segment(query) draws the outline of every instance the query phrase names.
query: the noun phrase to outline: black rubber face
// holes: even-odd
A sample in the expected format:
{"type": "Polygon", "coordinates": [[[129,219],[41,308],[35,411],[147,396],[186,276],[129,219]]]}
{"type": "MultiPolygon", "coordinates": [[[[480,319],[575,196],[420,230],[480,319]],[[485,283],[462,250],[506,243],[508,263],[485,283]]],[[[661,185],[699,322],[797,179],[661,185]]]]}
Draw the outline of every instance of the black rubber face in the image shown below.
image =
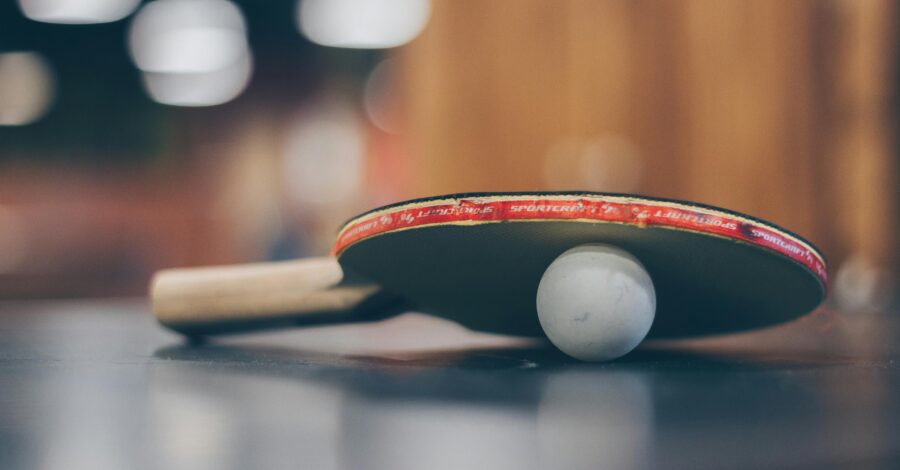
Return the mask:
{"type": "Polygon", "coordinates": [[[657,296],[657,313],[650,337],[664,338],[698,336],[747,330],[784,322],[808,313],[820,304],[825,294],[825,287],[808,268],[778,253],[746,243],[708,234],[660,227],[641,227],[627,224],[574,221],[516,221],[469,225],[427,226],[386,233],[356,242],[339,254],[339,261],[347,271],[358,274],[410,300],[427,312],[453,320],[474,330],[517,335],[543,336],[534,304],[537,286],[546,267],[564,251],[582,244],[599,243],[614,245],[631,253],[643,263],[653,280],[657,296]]]}

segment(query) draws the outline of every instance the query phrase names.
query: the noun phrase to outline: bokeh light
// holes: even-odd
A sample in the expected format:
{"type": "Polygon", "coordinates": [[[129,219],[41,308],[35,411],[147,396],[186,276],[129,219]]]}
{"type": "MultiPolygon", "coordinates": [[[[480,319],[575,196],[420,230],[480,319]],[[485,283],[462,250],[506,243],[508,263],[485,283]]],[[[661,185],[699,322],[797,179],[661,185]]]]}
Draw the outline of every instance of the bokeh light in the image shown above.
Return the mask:
{"type": "Polygon", "coordinates": [[[40,54],[33,52],[11,52],[0,54],[0,125],[12,126],[29,124],[37,120],[46,113],[52,103],[54,96],[54,82],[53,71],[47,62],[40,54]]]}
{"type": "Polygon", "coordinates": [[[397,77],[395,76],[396,60],[392,59],[386,59],[378,64],[369,75],[366,81],[363,94],[363,104],[369,120],[378,128],[386,132],[395,133],[401,132],[401,126],[398,115],[398,104],[399,100],[395,89],[397,85],[397,77]]]}
{"type": "Polygon", "coordinates": [[[896,284],[888,270],[882,268],[868,257],[860,253],[854,253],[845,260],[836,271],[832,289],[833,297],[839,307],[846,312],[852,312],[868,310],[880,311],[888,307],[892,301],[892,289],[896,284]]]}
{"type": "Polygon", "coordinates": [[[157,102],[168,105],[194,107],[219,105],[230,101],[237,97],[246,87],[252,75],[252,57],[247,53],[242,59],[225,68],[208,72],[188,73],[163,73],[147,72],[143,74],[143,83],[150,96],[157,102]]]}
{"type": "Polygon", "coordinates": [[[142,70],[150,72],[173,73],[188,73],[207,72],[224,68],[236,62],[246,53],[247,47],[245,23],[241,12],[233,3],[222,0],[160,0],[147,4],[135,17],[129,33],[129,49],[136,65],[142,70]]]}
{"type": "Polygon", "coordinates": [[[300,31],[311,41],[321,45],[334,47],[368,49],[379,49],[396,47],[411,41],[421,33],[430,18],[431,6],[429,0],[300,0],[297,10],[297,20],[300,31]]]}
{"type": "Polygon", "coordinates": [[[637,147],[629,140],[621,136],[605,135],[587,139],[566,138],[562,139],[551,146],[545,157],[543,174],[545,183],[550,189],[561,189],[582,188],[595,191],[618,192],[636,192],[639,188],[643,173],[643,162],[637,147]]]}
{"type": "Polygon", "coordinates": [[[24,15],[32,20],[49,23],[72,24],[88,24],[113,22],[124,18],[133,12],[140,3],[140,0],[18,0],[19,6],[24,15]]]}
{"type": "Polygon", "coordinates": [[[362,184],[364,156],[364,134],[357,115],[349,105],[337,99],[323,97],[323,102],[312,109],[306,109],[288,128],[284,149],[286,187],[294,202],[301,206],[322,207],[346,203],[357,195],[362,184]]]}
{"type": "Polygon", "coordinates": [[[148,4],[137,13],[129,33],[129,50],[137,67],[144,71],[143,82],[150,96],[160,103],[182,106],[208,106],[221,104],[236,98],[247,85],[252,74],[253,61],[247,41],[245,21],[241,12],[235,4],[224,0],[158,0],[148,4]]]}

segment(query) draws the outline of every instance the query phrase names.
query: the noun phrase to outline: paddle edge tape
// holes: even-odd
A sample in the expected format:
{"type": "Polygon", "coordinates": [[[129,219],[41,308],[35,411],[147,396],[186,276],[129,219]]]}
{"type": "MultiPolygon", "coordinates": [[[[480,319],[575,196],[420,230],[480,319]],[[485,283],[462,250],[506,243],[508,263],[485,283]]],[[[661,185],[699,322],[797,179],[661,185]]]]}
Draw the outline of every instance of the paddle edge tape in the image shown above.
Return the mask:
{"type": "Polygon", "coordinates": [[[358,242],[376,236],[399,231],[441,225],[475,225],[491,223],[516,222],[567,221],[591,223],[612,223],[673,229],[726,238],[775,252],[805,267],[820,282],[824,294],[828,288],[826,259],[812,243],[785,229],[759,219],[732,211],[692,202],[611,193],[567,192],[563,193],[469,193],[418,199],[374,209],[348,221],[339,232],[332,254],[337,257],[347,248],[358,242]]]}

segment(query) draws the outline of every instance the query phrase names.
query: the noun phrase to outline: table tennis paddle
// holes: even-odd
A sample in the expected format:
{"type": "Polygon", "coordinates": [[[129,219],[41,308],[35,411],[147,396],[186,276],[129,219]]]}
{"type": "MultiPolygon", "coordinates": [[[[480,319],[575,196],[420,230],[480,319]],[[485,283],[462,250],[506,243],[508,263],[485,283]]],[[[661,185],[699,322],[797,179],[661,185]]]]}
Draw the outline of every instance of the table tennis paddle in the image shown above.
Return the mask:
{"type": "Polygon", "coordinates": [[[823,301],[827,288],[826,259],[810,242],[776,225],[746,215],[697,203],[632,195],[583,192],[540,192],[532,193],[468,193],[417,199],[381,207],[353,218],[340,229],[330,257],[224,267],[174,269],[158,272],[151,286],[153,310],[163,326],[187,335],[211,335],[285,326],[376,320],[413,309],[450,319],[474,330],[513,335],[543,336],[535,305],[535,291],[547,266],[563,252],[578,245],[599,243],[616,246],[635,256],[646,268],[656,289],[656,316],[648,337],[673,338],[734,332],[786,322],[811,311],[823,301]]]}

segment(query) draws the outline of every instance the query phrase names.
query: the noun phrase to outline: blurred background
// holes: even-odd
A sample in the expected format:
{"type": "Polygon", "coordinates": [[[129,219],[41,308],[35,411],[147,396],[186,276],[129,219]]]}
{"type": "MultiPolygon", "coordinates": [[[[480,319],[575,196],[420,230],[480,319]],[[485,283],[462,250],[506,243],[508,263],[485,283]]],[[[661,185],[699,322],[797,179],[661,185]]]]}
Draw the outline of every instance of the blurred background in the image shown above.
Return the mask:
{"type": "Polygon", "coordinates": [[[636,0],[632,1],[446,0],[12,0],[0,3],[0,299],[142,295],[154,270],[164,267],[281,259],[326,253],[340,224],[357,212],[401,199],[460,191],[579,190],[627,192],[700,201],[763,217],[809,238],[830,257],[833,302],[844,308],[886,308],[895,293],[900,202],[898,148],[898,5],[890,0],[636,0]]]}

